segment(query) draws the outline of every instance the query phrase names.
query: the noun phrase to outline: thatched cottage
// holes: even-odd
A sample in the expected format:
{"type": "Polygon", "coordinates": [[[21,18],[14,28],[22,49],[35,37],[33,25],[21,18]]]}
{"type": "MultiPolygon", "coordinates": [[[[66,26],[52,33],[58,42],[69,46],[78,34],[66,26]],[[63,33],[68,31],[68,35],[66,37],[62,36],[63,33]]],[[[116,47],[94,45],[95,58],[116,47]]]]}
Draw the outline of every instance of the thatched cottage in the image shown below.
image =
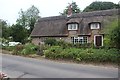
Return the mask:
{"type": "Polygon", "coordinates": [[[37,44],[37,45],[45,42],[44,41],[44,40],[49,37],[54,38],[58,40],[63,40],[67,42],[74,43],[74,44],[77,43],[83,44],[86,43],[94,43],[95,46],[101,46],[105,45],[103,43],[104,35],[105,35],[103,31],[104,28],[113,21],[113,20],[118,18],[118,9],[113,9],[109,10],[105,10],[89,12],[83,12],[75,14],[73,14],[69,16],[57,16],[41,18],[37,21],[33,30],[31,34],[32,39],[32,43],[37,44]]]}

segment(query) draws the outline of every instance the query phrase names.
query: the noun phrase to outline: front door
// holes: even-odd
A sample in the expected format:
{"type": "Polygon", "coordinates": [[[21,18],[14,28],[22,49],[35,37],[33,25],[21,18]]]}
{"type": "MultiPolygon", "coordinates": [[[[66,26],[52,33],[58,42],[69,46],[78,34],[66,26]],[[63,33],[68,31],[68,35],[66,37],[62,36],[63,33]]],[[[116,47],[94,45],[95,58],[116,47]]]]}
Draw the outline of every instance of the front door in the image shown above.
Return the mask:
{"type": "Polygon", "coordinates": [[[101,35],[95,35],[94,38],[94,45],[98,47],[103,46],[103,36],[101,35]]]}

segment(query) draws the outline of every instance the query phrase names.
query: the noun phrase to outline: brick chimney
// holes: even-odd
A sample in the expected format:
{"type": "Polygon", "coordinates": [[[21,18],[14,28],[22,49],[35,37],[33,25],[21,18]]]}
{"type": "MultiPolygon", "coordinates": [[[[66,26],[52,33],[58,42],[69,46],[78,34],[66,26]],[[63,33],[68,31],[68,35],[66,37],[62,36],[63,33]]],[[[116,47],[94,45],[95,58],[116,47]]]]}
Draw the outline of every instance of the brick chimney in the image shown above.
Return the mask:
{"type": "Polygon", "coordinates": [[[70,4],[68,8],[67,17],[70,17],[72,14],[72,5],[70,4]]]}

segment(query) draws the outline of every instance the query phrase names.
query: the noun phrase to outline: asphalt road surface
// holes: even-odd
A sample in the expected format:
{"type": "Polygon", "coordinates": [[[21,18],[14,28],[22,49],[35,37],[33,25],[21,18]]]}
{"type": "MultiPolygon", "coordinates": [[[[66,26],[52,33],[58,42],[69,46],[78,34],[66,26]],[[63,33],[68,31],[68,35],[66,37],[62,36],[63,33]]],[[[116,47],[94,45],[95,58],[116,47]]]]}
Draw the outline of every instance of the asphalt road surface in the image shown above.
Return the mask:
{"type": "Polygon", "coordinates": [[[65,63],[57,62],[46,60],[39,60],[31,58],[27,58],[23,57],[10,55],[6,54],[1,54],[0,52],[0,57],[1,55],[0,59],[0,61],[2,57],[2,62],[0,62],[0,64],[3,64],[1,65],[0,66],[1,70],[2,68],[2,72],[6,73],[10,78],[118,78],[118,68],[109,67],[105,67],[89,65],[78,64],[70,63],[65,63]]]}

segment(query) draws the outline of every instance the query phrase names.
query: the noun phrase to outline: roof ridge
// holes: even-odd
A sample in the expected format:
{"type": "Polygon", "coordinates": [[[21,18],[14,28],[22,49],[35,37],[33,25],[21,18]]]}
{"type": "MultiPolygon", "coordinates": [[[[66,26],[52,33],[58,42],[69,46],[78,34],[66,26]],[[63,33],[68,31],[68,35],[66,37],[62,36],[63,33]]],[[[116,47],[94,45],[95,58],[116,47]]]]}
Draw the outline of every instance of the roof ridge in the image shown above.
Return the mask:
{"type": "Polygon", "coordinates": [[[101,16],[99,15],[103,16],[108,15],[119,14],[117,13],[118,9],[108,9],[106,10],[100,10],[88,12],[83,12],[72,14],[72,16],[71,17],[67,17],[67,15],[63,15],[53,16],[40,18],[39,17],[38,21],[43,21],[48,20],[46,21],[53,20],[58,20],[62,19],[75,18],[80,18],[81,16],[81,18],[85,17],[94,16],[101,16]],[[96,15],[96,13],[97,13],[97,14],[96,15]]]}

